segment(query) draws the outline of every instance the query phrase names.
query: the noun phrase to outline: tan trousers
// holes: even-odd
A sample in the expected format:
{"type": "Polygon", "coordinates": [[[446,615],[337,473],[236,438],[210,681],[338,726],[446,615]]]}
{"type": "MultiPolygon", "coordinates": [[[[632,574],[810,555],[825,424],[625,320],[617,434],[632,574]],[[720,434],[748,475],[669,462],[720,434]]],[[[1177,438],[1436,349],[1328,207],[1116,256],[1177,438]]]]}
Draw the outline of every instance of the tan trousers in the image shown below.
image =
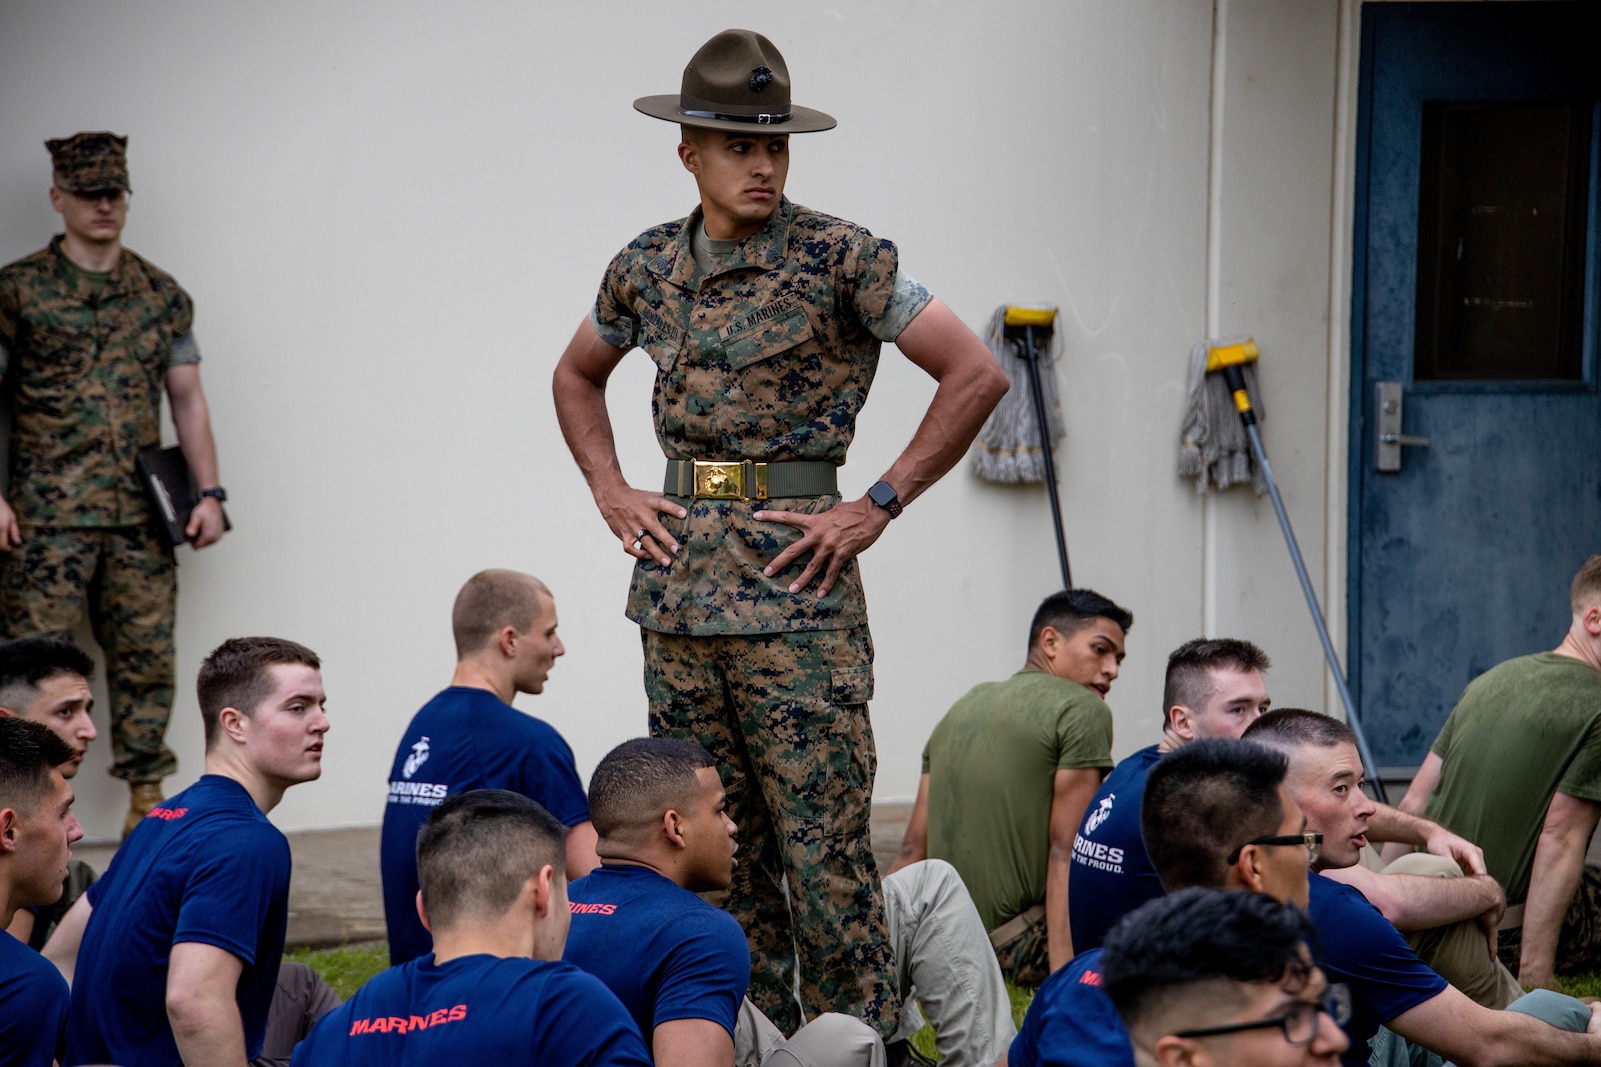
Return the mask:
{"type": "Polygon", "coordinates": [[[884,1044],[875,1031],[858,1020],[841,1014],[827,1013],[813,1019],[788,1039],[747,996],[743,1001],[737,1017],[734,1039],[736,1067],[886,1067],[884,1044]]]}
{"type": "MultiPolygon", "coordinates": [[[[1420,931],[1403,932],[1409,944],[1421,959],[1456,988],[1484,1007],[1501,1010],[1523,995],[1523,990],[1513,975],[1491,954],[1483,927],[1472,919],[1420,931]]],[[[1461,877],[1462,871],[1453,860],[1425,853],[1411,853],[1385,866],[1383,873],[1436,877],[1461,877]]]]}

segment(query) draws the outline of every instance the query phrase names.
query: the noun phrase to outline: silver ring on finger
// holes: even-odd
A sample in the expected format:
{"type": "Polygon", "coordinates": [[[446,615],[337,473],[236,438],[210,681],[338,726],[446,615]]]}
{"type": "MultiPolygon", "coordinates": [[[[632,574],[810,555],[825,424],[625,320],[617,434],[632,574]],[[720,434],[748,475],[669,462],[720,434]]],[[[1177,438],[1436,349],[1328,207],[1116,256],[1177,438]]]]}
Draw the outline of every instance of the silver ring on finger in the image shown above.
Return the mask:
{"type": "Polygon", "coordinates": [[[648,532],[643,528],[637,529],[635,535],[636,541],[642,541],[648,532]]]}

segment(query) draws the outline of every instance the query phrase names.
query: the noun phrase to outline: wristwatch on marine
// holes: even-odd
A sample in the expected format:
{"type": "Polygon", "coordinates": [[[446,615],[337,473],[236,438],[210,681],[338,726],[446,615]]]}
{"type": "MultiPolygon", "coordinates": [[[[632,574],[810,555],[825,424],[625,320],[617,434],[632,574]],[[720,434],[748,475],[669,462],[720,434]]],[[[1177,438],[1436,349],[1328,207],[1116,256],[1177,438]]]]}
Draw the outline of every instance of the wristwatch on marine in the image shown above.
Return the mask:
{"type": "Polygon", "coordinates": [[[228,496],[225,488],[219,486],[203,489],[198,492],[198,499],[210,498],[214,498],[220,503],[225,502],[228,496]]]}
{"type": "Polygon", "coordinates": [[[899,517],[903,509],[895,489],[885,481],[880,480],[869,489],[867,494],[872,503],[886,510],[892,519],[899,517]]]}

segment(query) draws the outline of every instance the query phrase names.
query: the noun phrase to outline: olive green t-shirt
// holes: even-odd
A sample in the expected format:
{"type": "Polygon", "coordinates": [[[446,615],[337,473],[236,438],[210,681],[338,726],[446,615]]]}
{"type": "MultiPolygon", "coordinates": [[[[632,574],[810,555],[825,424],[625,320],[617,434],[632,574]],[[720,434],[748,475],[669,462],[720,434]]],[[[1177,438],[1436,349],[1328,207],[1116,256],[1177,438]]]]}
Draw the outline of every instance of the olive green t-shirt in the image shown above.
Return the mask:
{"type": "Polygon", "coordinates": [[[1553,792],[1559,791],[1580,799],[1601,802],[1601,672],[1577,660],[1550,652],[1508,660],[1470,682],[1431,748],[1443,761],[1440,780],[1426,810],[1426,816],[1482,847],[1488,871],[1503,886],[1510,905],[1525,900],[1536,845],[1553,792]]]}
{"type": "Polygon", "coordinates": [[[1041,671],[1026,668],[1006,681],[980,684],[958,701],[934,730],[923,752],[922,770],[930,775],[928,795],[928,856],[950,861],[963,879],[986,926],[991,930],[1045,899],[1049,818],[1057,769],[1111,768],[1112,719],[1110,709],[1093,691],[1041,671]]]}

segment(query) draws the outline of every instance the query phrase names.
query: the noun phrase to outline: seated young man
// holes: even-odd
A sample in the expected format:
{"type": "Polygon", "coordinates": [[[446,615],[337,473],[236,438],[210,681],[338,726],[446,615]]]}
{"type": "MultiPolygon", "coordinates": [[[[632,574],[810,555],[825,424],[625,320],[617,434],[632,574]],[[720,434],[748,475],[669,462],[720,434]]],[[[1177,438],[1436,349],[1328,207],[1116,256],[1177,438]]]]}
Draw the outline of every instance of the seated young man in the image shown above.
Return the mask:
{"type": "MultiPolygon", "coordinates": [[[[1562,1018],[1566,1026],[1601,1028],[1601,1016],[1582,1011],[1577,1002],[1542,990],[1530,995],[1522,1010],[1492,1011],[1475,1004],[1420,963],[1393,926],[1352,889],[1322,877],[1308,879],[1308,868],[1324,838],[1305,829],[1306,820],[1285,782],[1290,763],[1284,754],[1250,741],[1214,740],[1194,743],[1160,762],[1147,779],[1142,815],[1142,838],[1163,885],[1172,893],[1193,886],[1262,892],[1305,908],[1324,936],[1324,974],[1351,989],[1352,1017],[1345,1031],[1351,1043],[1341,1062],[1352,1067],[1370,1062],[1370,1042],[1387,1021],[1400,1034],[1422,1019],[1451,1021],[1449,1034],[1429,1025],[1430,1049],[1465,1067],[1601,1064],[1601,1035],[1560,1030],[1523,1010],[1562,1018]]],[[[1133,1064],[1128,1040],[1101,985],[1101,950],[1090,950],[1041,987],[1010,1054],[1009,1066],[1133,1064]]]]}
{"type": "Polygon", "coordinates": [[[1147,903],[1123,919],[1108,936],[1102,961],[1104,986],[1133,1040],[1136,1062],[1144,1067],[1335,1067],[1349,1044],[1339,1025],[1349,1019],[1349,991],[1331,985],[1313,959],[1318,935],[1304,911],[1263,894],[1191,888],[1147,903]]]}
{"type": "MultiPolygon", "coordinates": [[[[475,790],[450,797],[432,811],[418,839],[419,914],[432,935],[433,952],[380,973],[316,1026],[294,1054],[295,1067],[377,1067],[454,1063],[478,1065],[526,1064],[643,1066],[651,1063],[636,1025],[618,1000],[595,978],[560,960],[569,923],[564,869],[566,829],[537,803],[520,794],[502,790],[475,790]]],[[[630,959],[633,945],[613,945],[619,956],[630,959]]]]}
{"type": "MultiPolygon", "coordinates": [[[[10,923],[17,908],[50,904],[60,895],[73,844],[83,834],[70,810],[74,794],[58,767],[71,759],[72,749],[44,726],[10,717],[0,717],[0,927],[10,923]]],[[[24,1067],[50,1067],[64,1056],[70,993],[60,973],[32,949],[0,929],[0,1054],[6,1063],[24,1067]]]]}
{"type": "MultiPolygon", "coordinates": [[[[90,743],[99,736],[90,716],[93,702],[88,682],[93,672],[93,660],[73,643],[53,637],[27,637],[0,643],[0,716],[13,716],[45,725],[67,745],[72,755],[57,768],[68,781],[76,777],[90,743]]],[[[60,898],[48,906],[19,908],[7,931],[36,950],[41,950],[60,919],[96,878],[96,872],[80,860],[72,859],[60,898]]]]}
{"type": "Polygon", "coordinates": [[[1041,603],[1030,624],[1025,664],[1011,679],[980,684],[961,698],[934,729],[923,751],[921,782],[901,847],[889,873],[930,857],[950,861],[969,889],[1006,976],[1018,984],[1036,986],[1075,954],[1068,921],[1069,870],[1075,832],[1106,771],[1111,768],[1112,716],[1104,700],[1119,673],[1133,614],[1090,589],[1071,589],[1052,594],[1041,603]]]}
{"type": "Polygon", "coordinates": [[[205,773],[194,785],[154,808],[128,835],[105,873],[65,916],[45,951],[73,984],[66,1064],[116,1063],[132,1067],[242,1061],[260,1055],[283,952],[291,859],[287,839],[266,817],[288,788],[320,777],[324,736],[329,728],[319,660],[313,651],[288,640],[260,637],[227,640],[206,658],[199,673],[198,698],[206,736],[205,773]]]}
{"type": "MultiPolygon", "coordinates": [[[[658,1067],[805,1062],[813,1056],[821,1063],[879,1063],[884,1055],[878,1037],[859,1021],[838,1015],[822,1015],[785,1042],[782,1033],[745,998],[750,966],[747,942],[735,919],[694,894],[728,886],[736,859],[735,827],[726,815],[724,792],[710,754],[686,740],[643,738],[624,743],[602,760],[591,781],[590,807],[600,839],[601,868],[572,886],[574,920],[565,958],[599,976],[617,993],[650,1037],[658,1067]]],[[[884,879],[890,930],[903,992],[915,991],[936,1030],[943,1063],[991,1064],[1013,1033],[1003,981],[973,907],[950,865],[930,862],[884,879]]]]}

